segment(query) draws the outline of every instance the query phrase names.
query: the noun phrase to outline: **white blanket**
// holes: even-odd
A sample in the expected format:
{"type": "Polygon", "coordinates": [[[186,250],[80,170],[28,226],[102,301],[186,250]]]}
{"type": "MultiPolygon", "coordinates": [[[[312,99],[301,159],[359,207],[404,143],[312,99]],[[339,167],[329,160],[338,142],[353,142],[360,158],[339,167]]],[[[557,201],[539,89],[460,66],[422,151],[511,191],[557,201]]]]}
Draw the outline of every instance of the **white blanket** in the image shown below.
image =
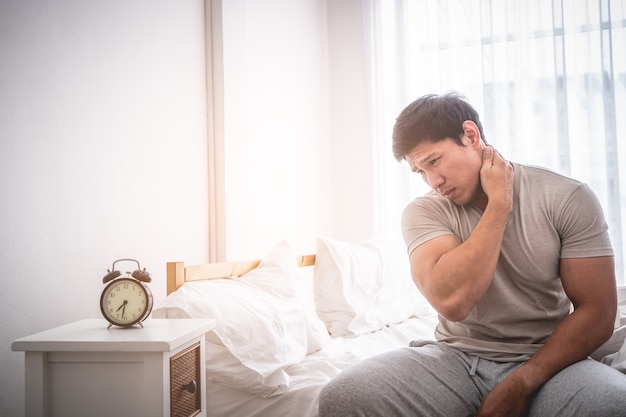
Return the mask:
{"type": "Polygon", "coordinates": [[[381,330],[355,337],[335,337],[322,350],[306,356],[302,362],[287,369],[290,379],[289,390],[283,394],[267,398],[263,398],[243,391],[232,389],[211,381],[207,381],[207,417],[316,417],[318,413],[318,396],[322,388],[341,371],[364,359],[383,352],[406,346],[414,339],[433,339],[437,317],[432,315],[418,318],[411,318],[397,324],[386,327],[381,330]]]}

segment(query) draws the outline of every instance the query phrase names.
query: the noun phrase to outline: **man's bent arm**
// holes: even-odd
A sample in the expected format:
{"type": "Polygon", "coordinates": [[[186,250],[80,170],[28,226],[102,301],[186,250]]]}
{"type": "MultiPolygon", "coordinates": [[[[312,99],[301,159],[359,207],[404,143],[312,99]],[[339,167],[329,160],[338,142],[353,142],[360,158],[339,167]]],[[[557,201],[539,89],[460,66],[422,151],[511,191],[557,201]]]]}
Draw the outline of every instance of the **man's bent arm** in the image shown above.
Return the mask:
{"type": "Polygon", "coordinates": [[[483,213],[479,221],[467,240],[461,243],[454,235],[440,236],[415,248],[410,256],[411,271],[414,282],[437,312],[449,320],[458,321],[464,319],[470,311],[482,297],[492,282],[501,249],[501,245],[507,221],[513,206],[513,167],[492,148],[488,146],[483,150],[483,163],[480,174],[482,188],[488,200],[484,202],[483,213]]]}
{"type": "Polygon", "coordinates": [[[562,369],[589,356],[609,338],[613,331],[617,302],[613,257],[594,257],[596,258],[562,259],[560,270],[563,286],[574,307],[574,311],[559,324],[544,346],[525,364],[512,373],[485,398],[478,416],[482,417],[493,416],[512,416],[517,415],[510,409],[517,404],[517,412],[522,412],[530,395],[562,369]]]}
{"type": "Polygon", "coordinates": [[[462,320],[482,297],[492,281],[499,256],[506,223],[509,214],[509,210],[500,210],[488,205],[477,225],[467,240],[462,243],[453,235],[446,235],[435,238],[419,246],[411,252],[410,260],[413,279],[420,290],[438,313],[450,320],[462,320]]]}

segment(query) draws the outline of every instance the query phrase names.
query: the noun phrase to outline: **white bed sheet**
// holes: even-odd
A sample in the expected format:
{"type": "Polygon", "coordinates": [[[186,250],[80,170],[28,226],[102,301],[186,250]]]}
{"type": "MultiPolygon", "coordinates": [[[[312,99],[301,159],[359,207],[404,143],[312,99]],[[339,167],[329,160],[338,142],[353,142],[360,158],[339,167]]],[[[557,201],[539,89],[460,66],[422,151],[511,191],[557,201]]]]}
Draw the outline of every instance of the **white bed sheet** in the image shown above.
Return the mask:
{"type": "Polygon", "coordinates": [[[355,337],[335,337],[322,350],[307,356],[300,364],[291,366],[286,370],[290,377],[290,386],[288,391],[280,395],[264,398],[242,391],[230,388],[208,380],[207,385],[207,417],[316,417],[318,413],[318,396],[322,388],[341,371],[362,360],[377,354],[408,345],[411,340],[433,339],[438,316],[434,315],[411,318],[378,331],[355,337]]]}

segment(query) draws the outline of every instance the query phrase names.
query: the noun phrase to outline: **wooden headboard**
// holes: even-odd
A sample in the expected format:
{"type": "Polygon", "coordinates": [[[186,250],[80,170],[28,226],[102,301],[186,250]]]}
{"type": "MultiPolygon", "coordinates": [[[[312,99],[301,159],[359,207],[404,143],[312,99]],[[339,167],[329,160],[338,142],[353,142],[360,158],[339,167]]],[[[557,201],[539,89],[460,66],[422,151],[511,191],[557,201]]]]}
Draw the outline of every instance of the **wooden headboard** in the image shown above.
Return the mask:
{"type": "MultiPolygon", "coordinates": [[[[194,281],[240,276],[256,268],[259,264],[261,260],[252,260],[254,261],[231,262],[225,262],[187,266],[182,262],[168,262],[166,274],[167,284],[167,294],[170,294],[187,282],[194,281]]],[[[315,261],[315,254],[297,256],[296,260],[299,267],[310,266],[314,265],[315,261]]]]}

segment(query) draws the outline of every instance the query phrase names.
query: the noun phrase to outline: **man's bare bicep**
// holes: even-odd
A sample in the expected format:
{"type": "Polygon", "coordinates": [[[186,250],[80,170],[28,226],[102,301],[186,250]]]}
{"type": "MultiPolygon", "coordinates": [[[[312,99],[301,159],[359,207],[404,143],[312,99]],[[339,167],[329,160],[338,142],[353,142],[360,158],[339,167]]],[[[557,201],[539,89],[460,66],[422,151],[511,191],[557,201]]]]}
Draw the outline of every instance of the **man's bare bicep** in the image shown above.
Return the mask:
{"type": "Polygon", "coordinates": [[[410,257],[411,272],[413,280],[420,290],[426,295],[425,291],[428,291],[429,283],[429,279],[433,277],[434,271],[438,261],[447,253],[461,244],[460,240],[452,234],[439,236],[420,245],[411,252],[410,257]]]}

